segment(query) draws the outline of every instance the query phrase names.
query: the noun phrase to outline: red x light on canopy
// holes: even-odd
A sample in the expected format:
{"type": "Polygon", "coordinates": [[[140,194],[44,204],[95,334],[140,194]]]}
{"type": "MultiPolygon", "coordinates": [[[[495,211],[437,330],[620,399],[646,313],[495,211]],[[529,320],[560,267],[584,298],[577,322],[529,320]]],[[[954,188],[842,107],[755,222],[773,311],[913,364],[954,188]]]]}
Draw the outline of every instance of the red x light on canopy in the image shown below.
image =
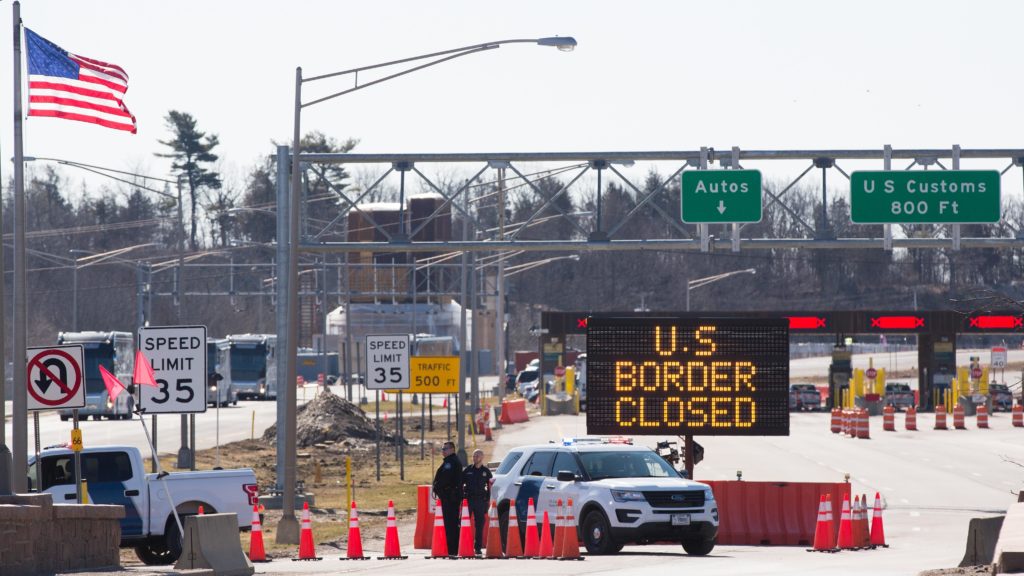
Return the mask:
{"type": "Polygon", "coordinates": [[[870,327],[888,330],[900,330],[898,329],[911,330],[925,327],[925,321],[923,317],[913,316],[882,316],[871,318],[870,327]]]}
{"type": "Polygon", "coordinates": [[[816,330],[826,328],[826,319],[824,318],[813,316],[788,316],[790,330],[816,330]]]}
{"type": "Polygon", "coordinates": [[[577,318],[576,321],[576,328],[579,329],[586,329],[588,325],[588,319],[587,317],[583,317],[581,318],[577,318]]]}
{"type": "Polygon", "coordinates": [[[1011,315],[980,315],[978,316],[972,316],[969,320],[969,327],[973,328],[990,330],[1007,329],[1011,330],[1024,327],[1024,318],[1011,315]]]}

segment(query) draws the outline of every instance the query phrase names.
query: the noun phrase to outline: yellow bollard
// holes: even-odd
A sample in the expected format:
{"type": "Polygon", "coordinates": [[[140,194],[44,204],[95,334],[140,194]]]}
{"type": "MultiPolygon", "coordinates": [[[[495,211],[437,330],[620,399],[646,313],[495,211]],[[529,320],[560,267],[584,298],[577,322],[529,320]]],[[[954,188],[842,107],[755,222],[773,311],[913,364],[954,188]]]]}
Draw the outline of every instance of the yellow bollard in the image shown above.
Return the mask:
{"type": "Polygon", "coordinates": [[[322,483],[322,469],[320,461],[316,460],[314,463],[314,485],[318,485],[322,483]]]}
{"type": "Polygon", "coordinates": [[[82,484],[82,504],[89,504],[88,487],[88,482],[84,477],[81,482],[82,484]]]}
{"type": "Polygon", "coordinates": [[[353,493],[352,474],[351,465],[352,461],[351,456],[346,456],[345,466],[346,500],[345,508],[348,512],[347,513],[350,520],[351,518],[351,505],[353,498],[353,493]]]}
{"type": "Polygon", "coordinates": [[[985,366],[982,370],[982,376],[979,385],[979,394],[983,395],[988,396],[989,392],[989,368],[985,366]]]}
{"type": "Polygon", "coordinates": [[[565,377],[565,390],[567,394],[572,395],[575,390],[575,367],[571,366],[566,368],[565,377]]]}
{"type": "Polygon", "coordinates": [[[886,376],[884,368],[878,368],[876,378],[875,393],[881,396],[884,396],[885,390],[885,386],[886,376]]]}
{"type": "Polygon", "coordinates": [[[251,432],[250,439],[254,441],[255,429],[255,410],[253,410],[251,416],[251,432]]]}

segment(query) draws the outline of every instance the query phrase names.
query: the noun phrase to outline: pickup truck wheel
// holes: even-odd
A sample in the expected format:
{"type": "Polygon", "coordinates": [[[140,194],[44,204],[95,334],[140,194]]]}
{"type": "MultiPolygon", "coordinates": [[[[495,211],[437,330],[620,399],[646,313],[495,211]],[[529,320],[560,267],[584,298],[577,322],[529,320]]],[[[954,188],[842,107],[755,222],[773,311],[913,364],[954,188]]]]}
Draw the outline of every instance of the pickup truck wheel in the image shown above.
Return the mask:
{"type": "MultiPolygon", "coordinates": [[[[164,544],[171,559],[169,563],[177,560],[180,556],[182,552],[182,542],[180,533],[176,522],[171,518],[168,523],[165,532],[165,540],[164,544]]],[[[182,523],[184,523],[184,515],[181,516],[182,523]]]]}
{"type": "Polygon", "coordinates": [[[716,544],[716,539],[709,539],[707,540],[686,540],[682,542],[682,546],[687,554],[694,556],[705,556],[712,551],[716,544]]]}
{"type": "Polygon", "coordinates": [[[621,550],[622,545],[614,542],[611,535],[610,525],[602,512],[594,510],[588,513],[584,520],[582,527],[583,542],[588,552],[592,554],[602,555],[613,554],[621,550]]]}
{"type": "Polygon", "coordinates": [[[160,540],[152,540],[135,547],[134,550],[138,558],[146,565],[167,565],[173,563],[174,561],[166,547],[164,541],[160,540]]]}

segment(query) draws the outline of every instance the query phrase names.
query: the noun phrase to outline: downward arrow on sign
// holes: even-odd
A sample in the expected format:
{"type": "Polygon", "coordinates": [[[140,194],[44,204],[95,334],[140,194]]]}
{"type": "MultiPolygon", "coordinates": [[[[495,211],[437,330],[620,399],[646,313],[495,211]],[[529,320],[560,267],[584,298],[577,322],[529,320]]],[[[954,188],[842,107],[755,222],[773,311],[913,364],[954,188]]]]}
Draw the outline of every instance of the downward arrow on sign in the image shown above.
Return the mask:
{"type": "Polygon", "coordinates": [[[723,213],[727,210],[724,204],[724,201],[720,200],[717,209],[720,214],[725,214],[723,213]]]}

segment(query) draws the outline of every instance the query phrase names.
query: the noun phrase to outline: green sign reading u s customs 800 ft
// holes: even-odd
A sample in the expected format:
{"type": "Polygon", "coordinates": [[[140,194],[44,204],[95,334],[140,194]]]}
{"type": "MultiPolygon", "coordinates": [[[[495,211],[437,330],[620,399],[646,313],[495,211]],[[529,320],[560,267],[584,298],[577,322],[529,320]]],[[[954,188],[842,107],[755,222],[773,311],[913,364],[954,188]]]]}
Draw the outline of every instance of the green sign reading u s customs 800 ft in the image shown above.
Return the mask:
{"type": "Polygon", "coordinates": [[[681,193],[681,220],[686,223],[735,223],[760,222],[762,215],[762,180],[760,170],[696,170],[682,172],[681,193]]]}
{"type": "Polygon", "coordinates": [[[851,173],[851,221],[861,224],[888,224],[909,223],[920,224],[995,223],[1000,220],[1000,174],[993,170],[960,170],[956,171],[860,171],[851,173]]]}

